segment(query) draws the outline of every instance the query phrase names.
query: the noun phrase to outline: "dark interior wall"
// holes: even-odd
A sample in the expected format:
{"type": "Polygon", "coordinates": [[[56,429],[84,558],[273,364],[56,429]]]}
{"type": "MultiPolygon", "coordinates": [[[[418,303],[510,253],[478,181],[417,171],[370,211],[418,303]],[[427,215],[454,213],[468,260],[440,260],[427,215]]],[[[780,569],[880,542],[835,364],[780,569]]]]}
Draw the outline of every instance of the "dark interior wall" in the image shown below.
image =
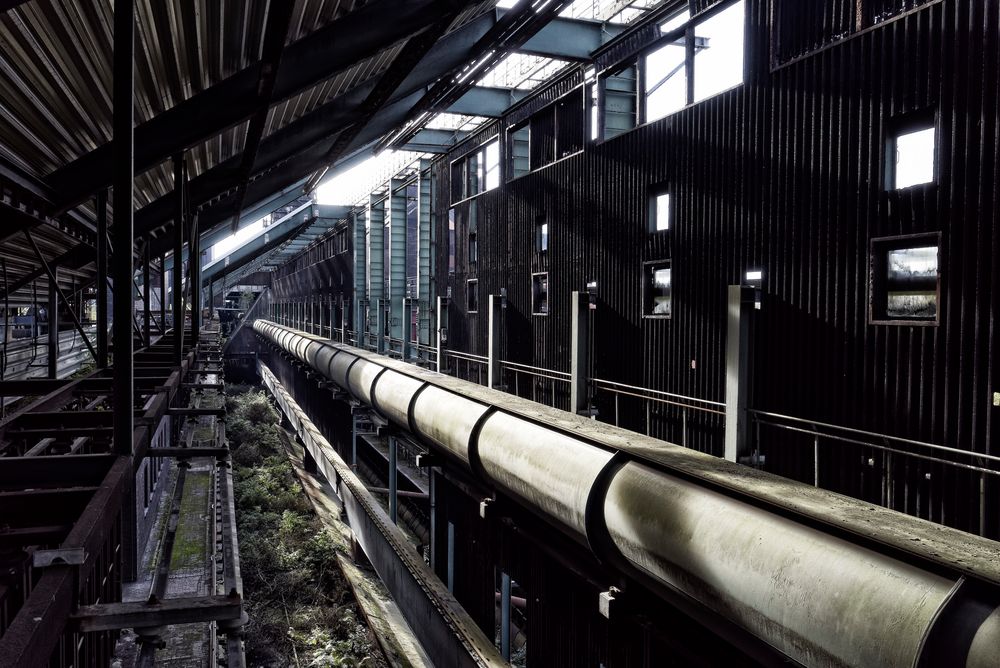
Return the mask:
{"type": "MultiPolygon", "coordinates": [[[[782,65],[772,64],[769,1],[747,0],[746,80],[741,86],[609,140],[586,143],[584,150],[456,205],[456,221],[468,220],[468,209],[477,207],[479,260],[474,268],[463,262],[464,233],[459,222],[457,273],[447,276],[447,243],[438,246],[440,294],[452,287],[451,347],[485,354],[486,295],[507,289],[505,359],[563,371],[569,368],[570,292],[597,280],[599,295],[594,328],[594,376],[721,402],[725,393],[726,290],[752,268],[764,270],[762,310],[755,314],[753,408],[913,438],[967,450],[1000,454],[990,393],[1000,389],[1000,372],[991,355],[1000,342],[995,322],[998,295],[997,156],[1000,145],[1000,1],[936,1],[782,65]],[[931,326],[870,324],[870,242],[880,237],[928,232],[941,233],[939,323],[931,326]],[[884,182],[886,133],[911,113],[932,113],[937,127],[937,183],[888,193],[884,182]],[[668,258],[673,268],[673,317],[667,321],[642,318],[642,262],[668,258]],[[674,216],[668,234],[647,233],[648,194],[659,184],[670,188],[674,216]],[[531,315],[531,272],[549,271],[550,314],[531,315]],[[480,313],[465,314],[465,280],[479,278],[480,313]],[[535,227],[541,215],[549,222],[549,251],[537,253],[535,227]]],[[[920,514],[970,529],[980,520],[966,498],[979,476],[956,476],[947,493],[924,499],[920,514]]],[[[842,459],[825,485],[863,496],[875,474],[858,469],[867,452],[843,447],[829,453],[842,459]]],[[[790,454],[810,442],[764,430],[761,444],[778,470],[802,478],[812,461],[790,454]]],[[[511,112],[499,125],[504,131],[581,80],[579,72],[511,112]]],[[[695,418],[689,436],[694,446],[720,454],[722,433],[718,420],[695,418]]],[[[439,240],[448,240],[449,171],[440,161],[436,218],[439,240]]],[[[677,441],[678,415],[653,416],[653,434],[677,441]]],[[[450,161],[487,140],[485,131],[453,151],[450,161]]],[[[916,467],[903,473],[917,483],[938,469],[916,467]]],[[[597,402],[606,420],[614,409],[603,395],[597,402]]],[[[876,453],[875,469],[891,465],[876,453]]]]}

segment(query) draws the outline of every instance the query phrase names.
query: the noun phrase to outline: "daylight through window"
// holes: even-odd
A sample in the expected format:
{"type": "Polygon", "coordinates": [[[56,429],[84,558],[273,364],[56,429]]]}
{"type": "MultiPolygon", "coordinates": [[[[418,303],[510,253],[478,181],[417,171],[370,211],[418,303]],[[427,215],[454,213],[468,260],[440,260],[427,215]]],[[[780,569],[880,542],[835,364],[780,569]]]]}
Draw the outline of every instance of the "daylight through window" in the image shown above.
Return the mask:
{"type": "Polygon", "coordinates": [[[645,282],[645,316],[650,317],[670,317],[672,313],[672,279],[670,261],[650,263],[645,266],[646,271],[645,282]]]}

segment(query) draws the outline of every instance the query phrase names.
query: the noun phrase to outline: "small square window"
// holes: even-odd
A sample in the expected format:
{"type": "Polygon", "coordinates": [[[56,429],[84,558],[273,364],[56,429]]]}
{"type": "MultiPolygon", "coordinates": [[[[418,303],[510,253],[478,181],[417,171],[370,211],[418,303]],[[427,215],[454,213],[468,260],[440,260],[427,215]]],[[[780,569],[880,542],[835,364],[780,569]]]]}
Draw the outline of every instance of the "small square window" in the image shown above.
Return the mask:
{"type": "Polygon", "coordinates": [[[873,323],[936,323],[938,319],[939,281],[939,234],[877,239],[872,241],[871,319],[873,323]]]}
{"type": "Polygon", "coordinates": [[[648,232],[653,233],[669,230],[670,224],[670,194],[661,192],[651,196],[649,204],[649,217],[648,232]]]}
{"type": "Polygon", "coordinates": [[[485,174],[485,190],[490,190],[498,187],[500,179],[500,171],[499,140],[487,144],[484,150],[485,174]]]}
{"type": "Polygon", "coordinates": [[[670,261],[651,262],[644,265],[644,316],[668,318],[672,316],[672,278],[670,261]]]}
{"type": "Polygon", "coordinates": [[[934,126],[930,125],[898,132],[890,138],[891,145],[889,150],[890,164],[890,177],[891,189],[898,190],[935,181],[935,149],[936,139],[934,126]]]}
{"type": "Polygon", "coordinates": [[[547,315],[549,311],[548,294],[548,273],[537,273],[532,275],[532,315],[547,315]]]}
{"type": "Polygon", "coordinates": [[[467,311],[470,313],[478,312],[479,308],[478,291],[478,280],[467,280],[467,311]]]}
{"type": "Polygon", "coordinates": [[[540,253],[546,253],[548,249],[549,236],[548,227],[548,222],[546,221],[544,216],[540,216],[536,221],[536,250],[540,253]]]}

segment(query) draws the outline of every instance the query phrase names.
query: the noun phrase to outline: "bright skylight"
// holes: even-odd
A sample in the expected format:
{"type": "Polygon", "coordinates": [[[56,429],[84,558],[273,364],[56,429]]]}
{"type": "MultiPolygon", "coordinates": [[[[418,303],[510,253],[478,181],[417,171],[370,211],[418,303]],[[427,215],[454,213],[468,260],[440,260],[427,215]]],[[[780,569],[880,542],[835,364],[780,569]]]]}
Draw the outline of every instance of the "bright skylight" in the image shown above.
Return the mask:
{"type": "Polygon", "coordinates": [[[238,230],[236,233],[229,236],[217,243],[212,247],[209,262],[225,256],[261,231],[264,227],[264,223],[267,218],[266,216],[257,221],[238,230]]]}
{"type": "Polygon", "coordinates": [[[483,86],[526,89],[532,89],[547,81],[555,74],[567,66],[570,62],[545,57],[518,53],[512,53],[502,60],[479,80],[478,84],[483,86]]]}
{"type": "Polygon", "coordinates": [[[471,131],[483,123],[489,120],[488,118],[479,116],[470,116],[448,113],[441,113],[436,115],[423,126],[428,129],[436,129],[466,131],[471,131]]]}
{"type": "Polygon", "coordinates": [[[387,151],[371,157],[351,168],[324,181],[316,190],[317,203],[324,205],[353,205],[366,200],[367,195],[385,183],[397,172],[420,157],[420,154],[408,151],[387,151]]]}

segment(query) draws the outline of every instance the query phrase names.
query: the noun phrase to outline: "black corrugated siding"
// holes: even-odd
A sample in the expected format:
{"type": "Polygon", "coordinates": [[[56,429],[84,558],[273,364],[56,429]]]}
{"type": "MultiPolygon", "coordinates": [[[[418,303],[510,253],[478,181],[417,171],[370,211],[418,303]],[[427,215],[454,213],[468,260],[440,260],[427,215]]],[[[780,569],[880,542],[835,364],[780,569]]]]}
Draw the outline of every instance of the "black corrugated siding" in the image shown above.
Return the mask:
{"type": "MultiPolygon", "coordinates": [[[[457,206],[478,208],[480,314],[465,316],[464,236],[460,233],[458,273],[453,277],[452,348],[485,354],[487,295],[508,289],[505,359],[560,370],[569,369],[569,293],[596,279],[600,287],[595,327],[595,376],[717,401],[723,401],[726,289],[752,267],[765,270],[763,309],[755,319],[753,408],[918,439],[974,451],[1000,454],[990,398],[1000,387],[1000,374],[991,354],[1000,342],[995,325],[998,242],[996,225],[1000,74],[999,1],[946,0],[906,15],[772,71],[770,65],[769,6],[765,0],[747,0],[747,77],[744,85],[547,166],[457,206]],[[873,237],[938,231],[942,232],[940,326],[868,325],[869,242],[873,237]],[[883,190],[885,124],[900,114],[928,109],[938,112],[939,184],[895,192],[883,190]],[[641,319],[641,264],[666,257],[672,259],[674,314],[670,320],[641,319]],[[645,232],[649,186],[669,183],[674,213],[670,233],[652,238],[645,232]],[[549,270],[550,315],[531,316],[530,273],[549,270]],[[542,214],[549,222],[549,252],[543,256],[535,251],[535,223],[542,214]]],[[[978,529],[978,477],[896,464],[893,506],[970,530],[978,529]]],[[[825,486],[878,501],[883,458],[878,452],[827,443],[821,451],[825,486]]],[[[811,481],[812,442],[763,429],[760,446],[773,470],[811,481]]],[[[718,419],[689,416],[689,445],[720,454],[722,431],[718,419]]],[[[578,70],[564,83],[527,102],[500,125],[509,126],[579,82],[578,70]]],[[[447,239],[448,172],[438,166],[438,239],[447,239]]],[[[653,419],[653,434],[679,441],[679,413],[653,419]]],[[[997,535],[996,489],[989,501],[988,533],[997,535]]],[[[629,426],[642,431],[645,417],[635,410],[629,426]]],[[[438,267],[447,267],[447,245],[439,244],[438,267]]],[[[601,419],[612,419],[613,405],[601,400],[601,419]]],[[[455,155],[484,140],[485,135],[471,139],[455,155]]]]}

